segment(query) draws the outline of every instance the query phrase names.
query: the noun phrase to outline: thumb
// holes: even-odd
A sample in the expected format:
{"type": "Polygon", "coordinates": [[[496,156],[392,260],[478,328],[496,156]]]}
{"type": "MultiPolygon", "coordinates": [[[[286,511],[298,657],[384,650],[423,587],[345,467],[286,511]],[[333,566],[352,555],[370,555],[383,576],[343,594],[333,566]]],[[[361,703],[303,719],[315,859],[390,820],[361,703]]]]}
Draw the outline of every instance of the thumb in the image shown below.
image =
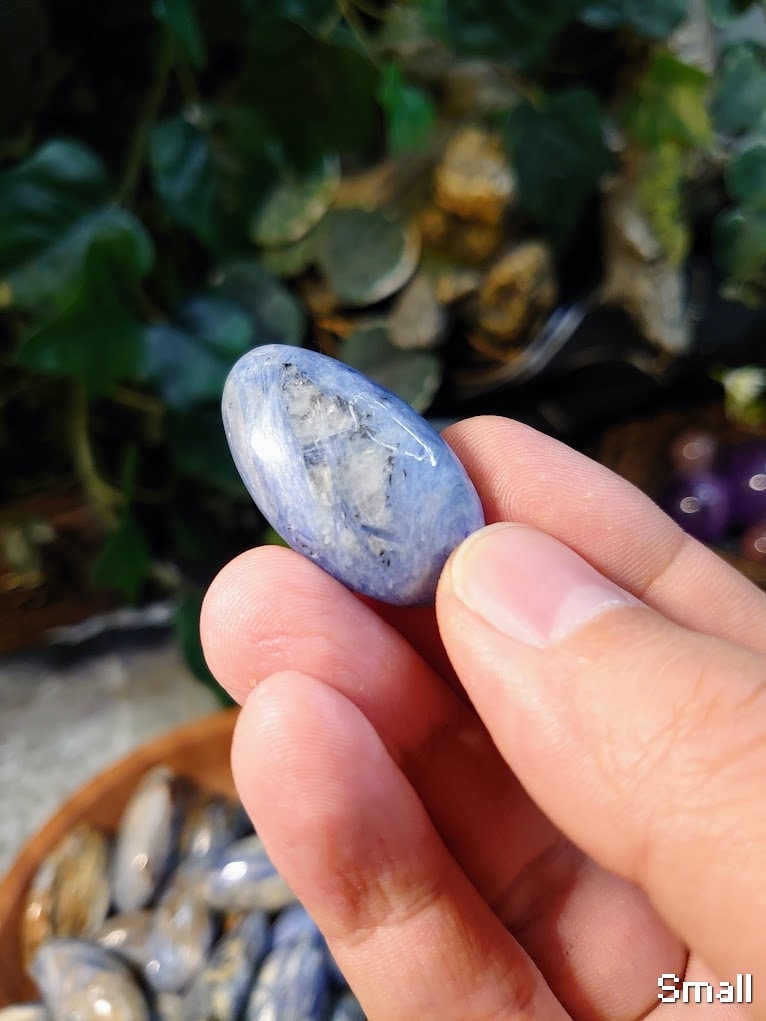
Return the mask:
{"type": "MultiPolygon", "coordinates": [[[[540,807],[576,843],[602,865],[639,885],[675,932],[722,976],[763,969],[763,918],[766,911],[766,665],[762,656],[736,645],[681,628],[639,602],[554,538],[523,525],[499,524],[474,534],[455,552],[442,575],[437,600],[438,619],[446,649],[460,679],[503,756],[540,807]]],[[[689,598],[705,599],[702,580],[691,568],[689,598]]]]}

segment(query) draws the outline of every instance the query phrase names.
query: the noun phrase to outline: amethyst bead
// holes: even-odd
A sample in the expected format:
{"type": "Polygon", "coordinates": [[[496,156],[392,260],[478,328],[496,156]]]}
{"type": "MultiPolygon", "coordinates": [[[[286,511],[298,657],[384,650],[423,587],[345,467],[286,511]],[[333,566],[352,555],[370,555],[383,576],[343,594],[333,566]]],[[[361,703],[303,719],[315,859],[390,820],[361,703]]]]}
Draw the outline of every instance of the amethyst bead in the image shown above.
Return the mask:
{"type": "Polygon", "coordinates": [[[734,447],[729,452],[727,460],[727,474],[732,488],[733,516],[737,522],[746,525],[754,524],[766,519],[766,441],[753,439],[734,447]]]}
{"type": "Polygon", "coordinates": [[[666,492],[661,502],[664,508],[675,521],[679,524],[692,536],[704,542],[714,542],[722,537],[728,529],[731,518],[731,495],[726,480],[713,472],[706,471],[690,476],[684,476],[675,481],[666,492]]]}

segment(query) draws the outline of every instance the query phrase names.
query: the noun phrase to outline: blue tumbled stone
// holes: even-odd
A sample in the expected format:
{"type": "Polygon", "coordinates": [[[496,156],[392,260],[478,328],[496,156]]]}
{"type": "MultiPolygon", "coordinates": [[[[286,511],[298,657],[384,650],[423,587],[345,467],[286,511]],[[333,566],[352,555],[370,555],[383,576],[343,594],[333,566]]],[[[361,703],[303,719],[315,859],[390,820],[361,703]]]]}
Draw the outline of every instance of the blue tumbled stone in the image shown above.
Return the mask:
{"type": "Polygon", "coordinates": [[[181,1021],[229,1021],[240,1018],[249,997],[255,973],[271,948],[271,933],[266,913],[257,911],[245,915],[236,926],[217,943],[205,967],[197,976],[183,997],[180,1016],[181,1021]]]}
{"type": "Polygon", "coordinates": [[[337,1001],[330,1017],[330,1021],[366,1021],[364,1012],[359,1002],[352,993],[346,992],[337,1001]]]}
{"type": "Polygon", "coordinates": [[[219,911],[279,911],[296,901],[295,896],[272,864],[259,837],[252,835],[233,842],[223,851],[216,863],[207,873],[203,885],[202,894],[207,904],[219,911]]]}
{"type": "Polygon", "coordinates": [[[324,938],[317,926],[302,904],[298,903],[287,907],[281,912],[274,922],[272,932],[273,947],[286,946],[304,942],[308,942],[320,947],[324,947],[324,938]]]}
{"type": "Polygon", "coordinates": [[[284,540],[353,590],[392,604],[412,605],[432,602],[439,575],[450,553],[465,537],[485,524],[480,500],[462,465],[442,438],[408,405],[352,368],[316,352],[279,345],[258,347],[241,358],[230,372],[223,394],[223,420],[234,461],[256,505],[284,540]]]}
{"type": "Polygon", "coordinates": [[[326,957],[322,949],[308,942],[301,942],[274,948],[265,960],[259,972],[247,1006],[246,1021],[323,1021],[327,1017],[330,995],[330,983],[326,957]]]}

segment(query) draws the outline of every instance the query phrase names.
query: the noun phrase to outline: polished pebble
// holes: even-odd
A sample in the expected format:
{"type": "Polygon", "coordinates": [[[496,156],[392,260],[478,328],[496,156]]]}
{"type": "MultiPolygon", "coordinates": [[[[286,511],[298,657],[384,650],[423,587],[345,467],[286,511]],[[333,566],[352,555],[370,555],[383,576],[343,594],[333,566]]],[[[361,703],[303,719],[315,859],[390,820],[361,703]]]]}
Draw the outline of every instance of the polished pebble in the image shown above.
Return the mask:
{"type": "Polygon", "coordinates": [[[271,948],[271,934],[267,916],[262,912],[252,912],[244,917],[237,926],[217,943],[206,966],[198,975],[183,998],[180,1017],[182,1021],[227,1021],[239,1017],[247,1001],[256,971],[271,948]]]}
{"type": "Polygon", "coordinates": [[[173,773],[161,765],[147,772],[135,790],[122,815],[115,848],[112,873],[113,899],[119,912],[137,911],[150,903],[171,866],[180,823],[179,802],[179,783],[173,773]]]}
{"type": "Polygon", "coordinates": [[[223,853],[214,867],[208,872],[204,887],[204,896],[208,904],[216,910],[227,911],[249,911],[254,910],[277,911],[296,901],[295,896],[272,864],[259,837],[253,835],[234,842],[223,853]]]}
{"type": "Polygon", "coordinates": [[[178,993],[183,991],[204,966],[208,952],[215,938],[215,928],[209,907],[186,875],[178,873],[173,881],[165,890],[153,914],[152,925],[146,941],[147,954],[143,972],[150,985],[159,992],[178,993]]]}
{"type": "Polygon", "coordinates": [[[318,927],[270,862],[264,846],[239,803],[201,789],[187,779],[164,767],[148,771],[137,783],[118,824],[117,845],[128,875],[108,867],[111,839],[98,829],[77,828],[49,854],[32,886],[56,908],[48,917],[52,922],[87,919],[91,929],[110,901],[112,913],[86,937],[58,938],[47,923],[40,930],[45,941],[32,958],[30,972],[45,1003],[17,1004],[0,1011],[0,1021],[185,1021],[244,1021],[248,1003],[258,1021],[355,1021],[363,1016],[318,927]],[[146,908],[119,913],[109,882],[125,879],[129,890],[150,898],[146,908]],[[99,879],[95,888],[80,881],[92,870],[99,879]]]}
{"type": "Polygon", "coordinates": [[[329,1004],[330,992],[330,978],[327,958],[323,950],[306,941],[274,949],[266,959],[259,973],[247,1007],[246,1021],[273,1021],[278,1018],[282,1021],[324,1021],[329,1004]]]}
{"type": "Polygon", "coordinates": [[[50,1021],[51,1017],[50,1013],[44,1005],[39,1003],[27,1003],[25,1004],[15,1004],[0,1008],[0,1021],[50,1021]]]}
{"type": "MultiPolygon", "coordinates": [[[[183,1002],[182,998],[179,994],[163,992],[158,994],[155,1002],[156,1021],[183,1021],[183,1016],[182,1012],[183,1002]]],[[[195,1021],[209,1021],[202,1015],[195,1019],[195,1021]]]]}
{"type": "Polygon", "coordinates": [[[273,943],[274,947],[290,945],[301,942],[309,942],[319,946],[324,946],[324,938],[316,924],[306,910],[301,904],[295,904],[285,908],[276,919],[273,926],[273,943]]]}
{"type": "Polygon", "coordinates": [[[82,823],[73,828],[43,861],[38,870],[27,894],[22,922],[22,937],[26,960],[30,961],[43,941],[50,937],[93,936],[106,917],[110,905],[109,845],[105,836],[90,825],[82,823]]]}
{"type": "Polygon", "coordinates": [[[115,953],[137,968],[143,969],[149,957],[148,938],[153,926],[154,914],[147,910],[142,910],[114,915],[107,919],[95,934],[94,939],[105,949],[115,953]]]}
{"type": "Polygon", "coordinates": [[[220,795],[211,795],[203,798],[191,807],[184,821],[179,840],[179,870],[188,873],[195,871],[206,871],[216,860],[224,849],[242,833],[240,810],[237,804],[220,795]]]}
{"type": "Polygon", "coordinates": [[[408,405],[351,368],[321,354],[282,345],[268,345],[253,350],[239,360],[230,373],[224,391],[222,408],[226,433],[236,466],[257,506],[284,540],[353,590],[392,604],[410,605],[432,603],[441,570],[454,547],[485,523],[480,500],[462,465],[441,437],[408,405]]]}
{"type": "Polygon", "coordinates": [[[81,939],[53,939],[44,943],[33,960],[30,970],[54,1021],[150,1021],[150,1011],[146,998],[125,964],[98,945],[81,939]]]}

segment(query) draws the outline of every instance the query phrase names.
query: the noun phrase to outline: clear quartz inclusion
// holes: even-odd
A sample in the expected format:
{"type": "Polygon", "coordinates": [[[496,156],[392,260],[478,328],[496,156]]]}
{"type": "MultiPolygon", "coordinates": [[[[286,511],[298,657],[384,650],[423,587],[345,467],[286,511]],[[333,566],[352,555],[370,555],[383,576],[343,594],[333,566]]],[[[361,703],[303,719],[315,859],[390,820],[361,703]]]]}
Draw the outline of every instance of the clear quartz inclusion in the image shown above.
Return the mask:
{"type": "Polygon", "coordinates": [[[239,473],[260,511],[288,544],[355,591],[392,604],[411,605],[432,603],[440,573],[450,553],[465,537],[485,524],[480,500],[462,465],[447,444],[409,405],[347,365],[313,351],[282,345],[267,345],[252,350],[235,364],[225,384],[222,407],[226,435],[239,473]]]}

